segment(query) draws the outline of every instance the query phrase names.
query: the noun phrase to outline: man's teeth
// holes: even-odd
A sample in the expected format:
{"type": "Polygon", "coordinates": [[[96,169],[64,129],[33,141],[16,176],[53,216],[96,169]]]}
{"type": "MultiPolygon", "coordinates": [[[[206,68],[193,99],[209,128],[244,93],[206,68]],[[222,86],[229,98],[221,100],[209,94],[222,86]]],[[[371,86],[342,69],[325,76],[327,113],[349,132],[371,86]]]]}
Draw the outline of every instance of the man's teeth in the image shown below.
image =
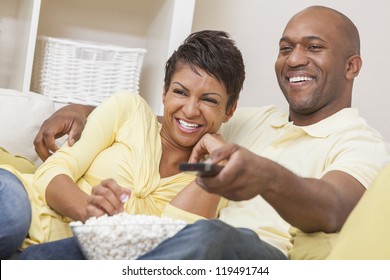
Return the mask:
{"type": "Polygon", "coordinates": [[[310,77],[291,77],[290,79],[289,77],[289,82],[292,83],[297,82],[310,81],[314,79],[310,77]]]}
{"type": "Polygon", "coordinates": [[[179,120],[180,125],[185,128],[188,129],[194,129],[200,126],[201,125],[196,124],[188,123],[183,120],[179,120]]]}

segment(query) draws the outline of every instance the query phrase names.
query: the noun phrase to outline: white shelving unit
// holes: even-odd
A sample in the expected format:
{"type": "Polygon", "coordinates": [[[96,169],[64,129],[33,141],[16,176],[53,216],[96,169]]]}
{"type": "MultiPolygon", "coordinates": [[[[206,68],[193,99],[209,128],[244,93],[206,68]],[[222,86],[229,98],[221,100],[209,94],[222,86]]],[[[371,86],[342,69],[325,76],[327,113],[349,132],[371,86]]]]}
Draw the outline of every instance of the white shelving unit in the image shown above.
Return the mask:
{"type": "Polygon", "coordinates": [[[29,93],[36,39],[39,35],[97,42],[127,47],[140,47],[148,50],[144,60],[140,83],[140,94],[147,99],[157,114],[162,112],[161,97],[165,62],[173,51],[191,31],[196,0],[65,0],[0,0],[0,87],[13,89],[29,93]]]}
{"type": "Polygon", "coordinates": [[[5,88],[9,88],[25,92],[29,90],[32,71],[32,67],[39,14],[40,0],[36,0],[32,1],[28,0],[0,0],[0,83],[0,87],[5,88]]]}

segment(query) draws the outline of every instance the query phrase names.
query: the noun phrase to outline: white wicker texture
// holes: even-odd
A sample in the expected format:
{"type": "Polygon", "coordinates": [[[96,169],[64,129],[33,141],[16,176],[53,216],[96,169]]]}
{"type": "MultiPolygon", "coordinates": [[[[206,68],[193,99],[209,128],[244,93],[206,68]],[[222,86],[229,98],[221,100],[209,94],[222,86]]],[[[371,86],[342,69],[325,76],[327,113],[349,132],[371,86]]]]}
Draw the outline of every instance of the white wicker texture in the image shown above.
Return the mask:
{"type": "Polygon", "coordinates": [[[104,45],[88,42],[40,36],[37,41],[31,86],[32,91],[48,96],[57,102],[93,105],[98,105],[105,99],[117,91],[126,90],[135,93],[139,93],[139,83],[143,60],[146,49],[140,48],[127,48],[109,45],[104,45]]]}

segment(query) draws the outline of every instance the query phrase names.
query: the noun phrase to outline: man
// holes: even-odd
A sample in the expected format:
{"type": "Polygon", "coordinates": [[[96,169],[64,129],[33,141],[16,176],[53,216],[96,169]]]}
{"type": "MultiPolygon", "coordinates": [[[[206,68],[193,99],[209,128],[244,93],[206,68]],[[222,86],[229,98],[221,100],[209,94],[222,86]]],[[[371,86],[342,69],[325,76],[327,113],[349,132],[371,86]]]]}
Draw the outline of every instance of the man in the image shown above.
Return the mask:
{"type": "MultiPolygon", "coordinates": [[[[214,137],[206,137],[199,142],[193,153],[192,160],[197,161],[205,154],[210,153],[210,160],[215,163],[226,161],[223,170],[215,177],[197,177],[197,183],[208,191],[224,196],[232,200],[219,214],[219,220],[202,220],[189,226],[145,255],[140,259],[245,259],[326,258],[338,232],[368,186],[372,183],[388,154],[382,138],[359,117],[357,110],[351,108],[353,80],[359,73],[361,66],[359,34],[354,24],[344,15],[330,8],[313,6],[298,13],[289,21],[280,40],[278,57],[274,67],[281,90],[290,106],[288,114],[275,107],[239,110],[229,124],[225,125],[220,132],[228,141],[237,144],[227,144],[218,149],[210,148],[215,142],[214,137]]],[[[41,133],[36,140],[37,151],[42,149],[42,143],[49,143],[41,133]]],[[[197,218],[189,213],[183,213],[182,218],[189,220],[197,218]]]]}

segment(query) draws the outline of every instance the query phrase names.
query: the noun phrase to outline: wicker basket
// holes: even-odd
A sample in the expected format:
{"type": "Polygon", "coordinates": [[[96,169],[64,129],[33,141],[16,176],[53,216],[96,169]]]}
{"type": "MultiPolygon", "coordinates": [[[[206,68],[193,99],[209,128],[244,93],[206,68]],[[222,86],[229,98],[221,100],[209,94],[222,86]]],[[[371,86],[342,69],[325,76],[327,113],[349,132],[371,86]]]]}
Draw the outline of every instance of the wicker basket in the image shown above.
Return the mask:
{"type": "Polygon", "coordinates": [[[147,49],[137,48],[126,48],[108,45],[101,45],[94,43],[64,39],[41,36],[37,40],[36,52],[35,54],[31,86],[31,90],[48,96],[58,102],[97,105],[109,96],[118,91],[125,90],[138,93],[139,89],[139,81],[144,55],[147,49]]]}

